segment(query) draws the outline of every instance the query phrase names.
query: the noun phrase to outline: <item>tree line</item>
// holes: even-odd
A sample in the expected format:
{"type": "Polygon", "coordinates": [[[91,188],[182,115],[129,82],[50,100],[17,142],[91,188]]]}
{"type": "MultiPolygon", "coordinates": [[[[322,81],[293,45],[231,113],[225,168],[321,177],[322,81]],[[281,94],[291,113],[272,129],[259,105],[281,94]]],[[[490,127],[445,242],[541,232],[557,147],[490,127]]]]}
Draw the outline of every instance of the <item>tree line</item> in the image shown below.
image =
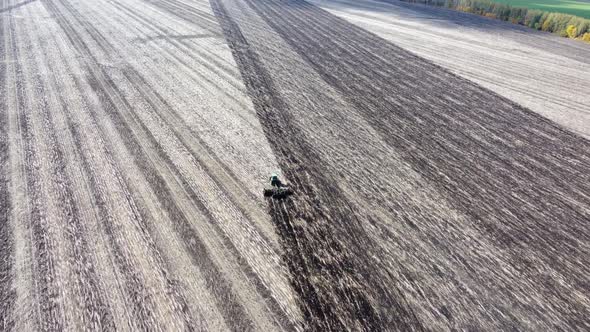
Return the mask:
{"type": "Polygon", "coordinates": [[[461,11],[480,15],[530,27],[537,30],[545,31],[555,33],[561,36],[585,41],[590,43],[590,20],[573,15],[561,13],[550,12],[534,9],[530,9],[512,6],[487,0],[401,0],[407,2],[420,3],[449,8],[461,11]]]}

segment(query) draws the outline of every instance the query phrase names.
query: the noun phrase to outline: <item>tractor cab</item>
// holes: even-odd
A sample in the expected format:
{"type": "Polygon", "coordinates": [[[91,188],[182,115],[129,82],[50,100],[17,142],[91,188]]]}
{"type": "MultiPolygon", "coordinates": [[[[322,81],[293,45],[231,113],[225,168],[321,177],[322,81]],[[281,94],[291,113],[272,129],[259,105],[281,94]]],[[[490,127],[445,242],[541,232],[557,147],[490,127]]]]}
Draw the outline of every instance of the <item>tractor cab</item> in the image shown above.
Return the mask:
{"type": "Polygon", "coordinates": [[[264,188],[264,196],[273,198],[278,199],[285,198],[293,194],[293,191],[285,184],[281,181],[276,173],[272,173],[269,179],[270,181],[270,188],[264,188]]]}

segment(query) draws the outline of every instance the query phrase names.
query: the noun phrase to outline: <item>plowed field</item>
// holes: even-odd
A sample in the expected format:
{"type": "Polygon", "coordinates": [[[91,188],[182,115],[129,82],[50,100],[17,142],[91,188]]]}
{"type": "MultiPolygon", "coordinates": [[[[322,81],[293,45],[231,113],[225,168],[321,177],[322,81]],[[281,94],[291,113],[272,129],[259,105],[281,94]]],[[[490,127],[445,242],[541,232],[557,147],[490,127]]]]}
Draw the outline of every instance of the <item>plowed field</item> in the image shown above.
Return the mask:
{"type": "MultiPolygon", "coordinates": [[[[450,66],[411,52],[384,34],[371,32],[333,8],[326,10],[302,0],[37,0],[29,1],[3,0],[0,7],[0,329],[19,331],[103,330],[316,331],[367,330],[590,330],[590,143],[581,130],[535,109],[524,108],[519,98],[482,83],[450,66]],[[282,201],[261,196],[271,172],[279,172],[296,194],[282,201]]],[[[554,43],[555,53],[572,51],[574,61],[578,44],[554,43]]],[[[572,112],[590,112],[585,104],[566,96],[561,103],[576,105],[572,112]]],[[[546,41],[547,36],[532,33],[530,38],[546,41]]],[[[582,82],[588,75],[576,74],[582,82]]]]}

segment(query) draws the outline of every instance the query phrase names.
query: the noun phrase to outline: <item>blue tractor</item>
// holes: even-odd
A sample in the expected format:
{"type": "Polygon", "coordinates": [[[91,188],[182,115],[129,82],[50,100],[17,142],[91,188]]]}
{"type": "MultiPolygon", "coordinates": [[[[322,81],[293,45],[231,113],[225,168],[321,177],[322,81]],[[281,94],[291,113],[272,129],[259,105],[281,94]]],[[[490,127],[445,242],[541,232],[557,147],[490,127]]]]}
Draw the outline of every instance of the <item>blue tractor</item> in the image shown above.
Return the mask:
{"type": "Polygon", "coordinates": [[[293,194],[293,191],[285,184],[281,181],[276,173],[272,173],[270,177],[270,184],[271,188],[264,188],[264,197],[271,197],[276,199],[280,199],[285,198],[293,194]]]}

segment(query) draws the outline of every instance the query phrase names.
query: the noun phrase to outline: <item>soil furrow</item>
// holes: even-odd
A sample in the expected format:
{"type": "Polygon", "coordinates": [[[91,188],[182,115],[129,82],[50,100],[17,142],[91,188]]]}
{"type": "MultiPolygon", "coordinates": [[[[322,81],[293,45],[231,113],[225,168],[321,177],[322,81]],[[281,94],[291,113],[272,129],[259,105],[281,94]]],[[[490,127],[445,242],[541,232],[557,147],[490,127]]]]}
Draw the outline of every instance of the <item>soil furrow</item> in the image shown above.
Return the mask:
{"type": "MultiPolygon", "coordinates": [[[[196,82],[206,82],[213,86],[224,94],[227,98],[235,103],[235,107],[241,107],[241,101],[239,100],[223,87],[218,85],[215,81],[213,75],[205,75],[201,72],[203,68],[198,68],[198,71],[194,70],[194,65],[190,63],[185,59],[179,55],[176,54],[170,50],[165,49],[166,52],[186,69],[196,76],[194,80],[196,82]]],[[[203,66],[209,71],[214,73],[221,78],[225,78],[221,74],[214,66],[208,64],[200,59],[200,57],[195,54],[190,54],[193,52],[185,52],[185,54],[198,63],[203,66]]],[[[146,21],[133,12],[134,11],[121,3],[113,5],[125,11],[129,15],[135,18],[139,22],[143,22],[145,27],[146,21]]],[[[174,46],[184,45],[177,41],[171,39],[167,41],[174,46]]],[[[150,28],[160,32],[165,33],[165,31],[152,26],[150,28]]],[[[238,91],[242,90],[232,83],[232,87],[238,91]]]]}
{"type": "Polygon", "coordinates": [[[37,154],[36,137],[39,133],[34,133],[31,122],[31,113],[33,109],[35,93],[29,83],[25,78],[25,70],[23,70],[23,60],[30,58],[23,54],[22,48],[26,45],[20,39],[14,38],[18,33],[16,21],[11,17],[10,24],[12,39],[11,51],[13,59],[16,59],[14,76],[17,80],[16,85],[16,109],[20,132],[23,145],[22,155],[24,168],[28,210],[24,220],[26,228],[30,235],[32,260],[31,265],[33,282],[35,286],[34,293],[37,309],[35,320],[39,329],[44,331],[57,330],[63,329],[63,318],[64,314],[62,304],[60,300],[60,288],[58,287],[55,263],[56,247],[45,213],[46,206],[43,198],[39,174],[40,162],[37,154]]]}
{"type": "MultiPolygon", "coordinates": [[[[115,167],[111,155],[114,146],[107,147],[102,137],[96,134],[98,125],[88,114],[93,107],[93,92],[82,83],[82,78],[76,75],[80,70],[76,62],[67,60],[72,58],[75,49],[68,41],[68,37],[63,35],[58,23],[51,28],[55,31],[55,43],[59,50],[58,55],[59,60],[49,57],[54,61],[49,65],[65,69],[54,74],[61,78],[55,82],[61,86],[59,99],[63,101],[63,111],[59,117],[60,121],[60,127],[71,136],[71,149],[75,152],[67,156],[77,156],[76,165],[76,170],[81,171],[76,179],[83,181],[84,193],[78,197],[84,201],[84,210],[91,216],[85,222],[85,227],[93,236],[92,249],[100,262],[99,272],[101,282],[104,290],[108,291],[108,301],[118,328],[137,329],[129,313],[134,309],[133,301],[128,298],[125,286],[126,278],[124,274],[139,274],[131,269],[120,266],[121,258],[114,258],[126,253],[117,252],[111,243],[114,237],[124,236],[122,228],[120,224],[107,223],[105,227],[105,214],[98,210],[106,211],[113,206],[110,200],[119,198],[120,171],[115,167]],[[75,127],[80,131],[84,131],[89,138],[83,138],[79,135],[74,137],[71,127],[75,127]],[[106,182],[104,176],[111,175],[106,182]],[[89,181],[94,176],[95,182],[89,181]],[[100,209],[97,204],[102,204],[100,209]]],[[[124,206],[129,198],[123,198],[117,201],[118,206],[124,206]]],[[[118,210],[115,216],[125,218],[125,214],[118,210]]]]}
{"type": "MultiPolygon", "coordinates": [[[[37,120],[41,123],[42,127],[39,131],[44,132],[44,140],[52,145],[45,148],[48,159],[49,158],[51,178],[55,181],[52,185],[60,211],[60,218],[65,225],[51,225],[60,229],[59,233],[65,234],[67,241],[66,245],[76,258],[73,262],[73,269],[74,275],[72,282],[77,285],[71,289],[78,289],[77,298],[72,300],[76,302],[77,307],[82,308],[81,317],[82,326],[92,326],[98,328],[113,329],[114,325],[112,316],[101,295],[98,286],[94,264],[89,256],[88,246],[85,232],[82,228],[83,222],[73,190],[72,180],[66,171],[65,153],[63,144],[56,131],[53,112],[61,107],[57,104],[64,104],[62,100],[56,100],[55,91],[50,87],[55,86],[39,73],[48,71],[48,67],[41,63],[43,59],[35,58],[36,64],[30,63],[29,67],[34,69],[35,81],[44,83],[37,88],[37,94],[46,96],[41,105],[40,111],[35,114],[41,117],[37,120]]],[[[32,48],[38,54],[47,54],[48,50],[46,43],[37,38],[35,42],[31,40],[32,48]]]]}
{"type": "Polygon", "coordinates": [[[213,23],[214,18],[200,12],[194,8],[179,1],[164,1],[142,0],[145,2],[153,6],[166,11],[171,14],[176,16],[193,24],[196,24],[206,30],[215,35],[220,35],[219,26],[213,23]]]}
{"type": "MultiPolygon", "coordinates": [[[[10,171],[9,166],[9,139],[8,135],[10,131],[8,128],[8,102],[5,97],[7,93],[6,84],[8,84],[7,79],[7,65],[3,61],[0,65],[0,96],[4,96],[0,100],[1,109],[0,114],[0,317],[2,317],[2,330],[11,330],[14,326],[13,310],[16,297],[16,293],[13,287],[14,277],[13,267],[14,253],[14,248],[12,230],[10,222],[11,207],[9,187],[8,183],[10,171]]],[[[0,58],[9,60],[8,51],[5,46],[8,42],[5,33],[5,25],[3,19],[0,25],[0,58]]]]}
{"type": "MultiPolygon", "coordinates": [[[[222,167],[233,180],[231,181],[238,183],[239,179],[229,167],[219,160],[215,153],[201,140],[195,130],[189,129],[192,134],[188,136],[199,141],[198,144],[203,146],[203,148],[207,149],[207,153],[213,158],[217,159],[216,162],[215,168],[222,167]]],[[[115,5],[120,8],[136,19],[144,23],[143,26],[157,32],[164,32],[157,27],[149,25],[147,21],[136,14],[122,4],[115,5]]],[[[193,67],[193,65],[186,62],[166,48],[161,51],[167,53],[179,63],[183,69],[189,69],[193,67]]],[[[183,126],[188,128],[190,126],[182,116],[175,114],[176,118],[183,122],[183,126]]],[[[201,76],[194,78],[194,83],[202,82],[201,80],[201,76]]],[[[182,45],[174,41],[169,42],[175,46],[182,45]]],[[[248,122],[247,119],[237,114],[244,122],[248,122]]],[[[174,108],[168,106],[171,112],[174,112],[174,108]]],[[[238,104],[239,100],[231,98],[238,104]]],[[[241,91],[243,89],[237,89],[237,91],[241,91]]],[[[251,193],[247,193],[253,198],[251,193]]],[[[237,106],[243,107],[243,105],[236,105],[237,106]]],[[[208,56],[206,60],[210,60],[208,56]]],[[[209,83],[211,81],[205,80],[209,83]]],[[[162,100],[164,98],[158,98],[162,100]]]]}
{"type": "MultiPolygon", "coordinates": [[[[13,287],[15,294],[12,317],[6,317],[6,322],[13,322],[16,329],[39,329],[36,316],[38,312],[37,307],[34,301],[36,289],[33,274],[32,239],[26,222],[16,222],[16,220],[22,220],[28,216],[28,205],[26,181],[27,174],[24,164],[24,146],[20,116],[20,110],[21,106],[18,95],[21,83],[14,51],[15,35],[11,18],[2,20],[4,29],[5,43],[4,48],[7,55],[6,70],[5,101],[8,106],[7,110],[9,149],[8,187],[11,199],[11,206],[9,223],[11,232],[13,237],[14,263],[13,271],[14,275],[13,287]],[[23,265],[23,261],[29,263],[23,265]]],[[[9,1],[3,2],[10,5],[9,1]]]]}
{"type": "MultiPolygon", "coordinates": [[[[213,272],[218,270],[214,263],[210,260],[211,254],[203,254],[205,247],[197,241],[189,222],[177,205],[170,197],[174,197],[167,188],[167,184],[158,173],[141,150],[145,151],[134,138],[135,134],[129,126],[126,119],[117,111],[112,99],[114,95],[123,108],[128,110],[133,109],[120,92],[108,92],[102,100],[105,110],[109,110],[109,116],[117,125],[127,149],[132,152],[138,166],[151,185],[156,187],[154,192],[165,193],[159,196],[163,208],[176,223],[178,232],[185,241],[187,248],[204,273],[209,273],[207,281],[219,308],[224,312],[224,316],[228,318],[228,325],[232,324],[235,330],[251,329],[252,325],[242,306],[237,300],[227,301],[234,296],[230,284],[221,280],[219,273],[213,272]]],[[[115,86],[114,82],[110,79],[108,73],[98,70],[95,75],[99,75],[104,83],[93,84],[93,90],[98,91],[115,86]]],[[[134,114],[130,113],[126,116],[131,116],[134,121],[138,121],[138,127],[134,130],[140,130],[150,142],[150,146],[159,146],[147,127],[134,114]]],[[[174,173],[179,174],[177,169],[161,148],[148,147],[157,152],[158,158],[162,159],[174,173]]],[[[211,220],[210,212],[201,204],[197,194],[193,192],[188,194],[203,215],[211,220]]],[[[84,51],[84,47],[77,47],[84,52],[91,59],[93,55],[88,51],[84,51]]],[[[69,37],[79,39],[74,31],[69,37]]],[[[102,49],[108,50],[109,46],[103,43],[102,49]]],[[[184,182],[182,187],[189,188],[188,183],[184,182]]],[[[225,238],[225,245],[233,246],[225,238]]],[[[235,254],[236,259],[241,255],[235,254]]],[[[181,182],[185,180],[179,176],[181,182]]]]}
{"type": "MultiPolygon", "coordinates": [[[[165,123],[171,128],[182,128],[181,124],[177,123],[167,115],[169,113],[174,114],[173,109],[167,104],[165,100],[154,91],[150,91],[149,84],[136,71],[129,69],[123,70],[123,75],[129,82],[133,82],[142,97],[153,110],[159,110],[162,117],[159,121],[165,123]],[[173,121],[169,125],[168,121],[173,121]]],[[[259,265],[251,262],[240,262],[245,273],[251,280],[256,287],[259,293],[270,302],[268,306],[280,319],[284,325],[289,326],[290,324],[280,309],[283,306],[277,306],[276,295],[273,296],[266,284],[271,281],[263,282],[258,275],[264,275],[264,272],[252,270],[259,265]]],[[[196,193],[190,184],[181,174],[168,155],[166,155],[162,149],[158,149],[159,158],[165,161],[170,169],[175,172],[182,182],[190,197],[197,197],[196,204],[201,200],[200,195],[196,193]]],[[[241,257],[244,253],[244,248],[238,250],[235,245],[229,237],[226,231],[221,229],[216,223],[211,223],[222,237],[225,244],[233,252],[235,257],[241,257]]],[[[208,159],[208,165],[215,161],[202,152],[197,153],[195,150],[199,145],[193,141],[190,145],[193,149],[189,149],[196,160],[208,159]]],[[[188,148],[189,145],[183,140],[183,137],[191,137],[191,133],[180,135],[177,129],[173,131],[182,144],[188,148]]],[[[203,204],[198,204],[200,207],[201,212],[211,220],[215,219],[203,204]]],[[[240,191],[238,187],[234,186],[225,190],[235,196],[240,191]]],[[[160,180],[152,179],[149,183],[162,183],[157,190],[158,192],[167,191],[161,187],[165,184],[160,180]]],[[[231,185],[231,181],[222,177],[223,181],[223,186],[227,187],[231,185]]],[[[256,242],[265,248],[268,240],[256,242]]],[[[105,44],[102,49],[108,50],[112,49],[111,45],[105,44]]],[[[143,130],[147,133],[151,131],[143,124],[141,124],[143,130]]],[[[249,207],[250,212],[243,215],[253,215],[253,211],[249,207]]],[[[214,182],[219,186],[221,185],[219,181],[213,178],[214,182]]],[[[212,171],[207,172],[213,176],[217,173],[212,171]]],[[[248,232],[256,234],[255,230],[248,230],[248,232]]],[[[152,137],[153,144],[156,145],[156,140],[152,137]]],[[[89,31],[94,30],[89,27],[89,31]]],[[[241,211],[245,211],[242,206],[241,211]]],[[[239,203],[236,207],[240,208],[239,203]]],[[[219,167],[214,166],[214,169],[219,167]]]]}
{"type": "MultiPolygon", "coordinates": [[[[101,193],[106,191],[100,189],[103,185],[97,175],[91,174],[90,181],[96,203],[99,209],[100,218],[103,222],[106,234],[113,251],[113,257],[117,265],[122,272],[129,298],[135,306],[131,311],[137,316],[136,320],[144,329],[153,324],[158,320],[154,313],[156,304],[150,295],[143,290],[144,280],[140,277],[141,273],[134,267],[123,239],[116,234],[118,228],[116,218],[107,208],[107,203],[101,193]]],[[[103,86],[109,86],[109,80],[105,84],[104,77],[95,76],[100,67],[96,64],[88,67],[88,82],[100,99],[105,110],[117,110],[116,106],[112,101],[112,92],[103,89],[103,86]]],[[[62,29],[66,32],[67,36],[78,51],[84,52],[87,56],[92,56],[88,48],[79,38],[77,34],[63,18],[65,17],[53,3],[46,2],[48,9],[55,14],[62,29]]],[[[132,208],[137,220],[143,220],[146,216],[142,214],[131,197],[127,197],[128,203],[132,208]]],[[[75,137],[74,141],[78,145],[81,136],[69,119],[71,134],[75,137]]],[[[172,290],[172,282],[168,279],[169,294],[178,299],[182,298],[172,290]]],[[[150,240],[146,240],[148,246],[152,251],[156,260],[158,256],[150,240]]],[[[92,164],[89,160],[83,158],[85,169],[92,170],[92,164]]],[[[125,188],[124,180],[119,177],[118,182],[125,188]]],[[[141,228],[139,232],[143,232],[142,236],[146,236],[145,229],[141,228]]],[[[184,305],[180,304],[178,310],[182,311],[184,305]]],[[[184,320],[189,319],[185,316],[184,320]]]]}

